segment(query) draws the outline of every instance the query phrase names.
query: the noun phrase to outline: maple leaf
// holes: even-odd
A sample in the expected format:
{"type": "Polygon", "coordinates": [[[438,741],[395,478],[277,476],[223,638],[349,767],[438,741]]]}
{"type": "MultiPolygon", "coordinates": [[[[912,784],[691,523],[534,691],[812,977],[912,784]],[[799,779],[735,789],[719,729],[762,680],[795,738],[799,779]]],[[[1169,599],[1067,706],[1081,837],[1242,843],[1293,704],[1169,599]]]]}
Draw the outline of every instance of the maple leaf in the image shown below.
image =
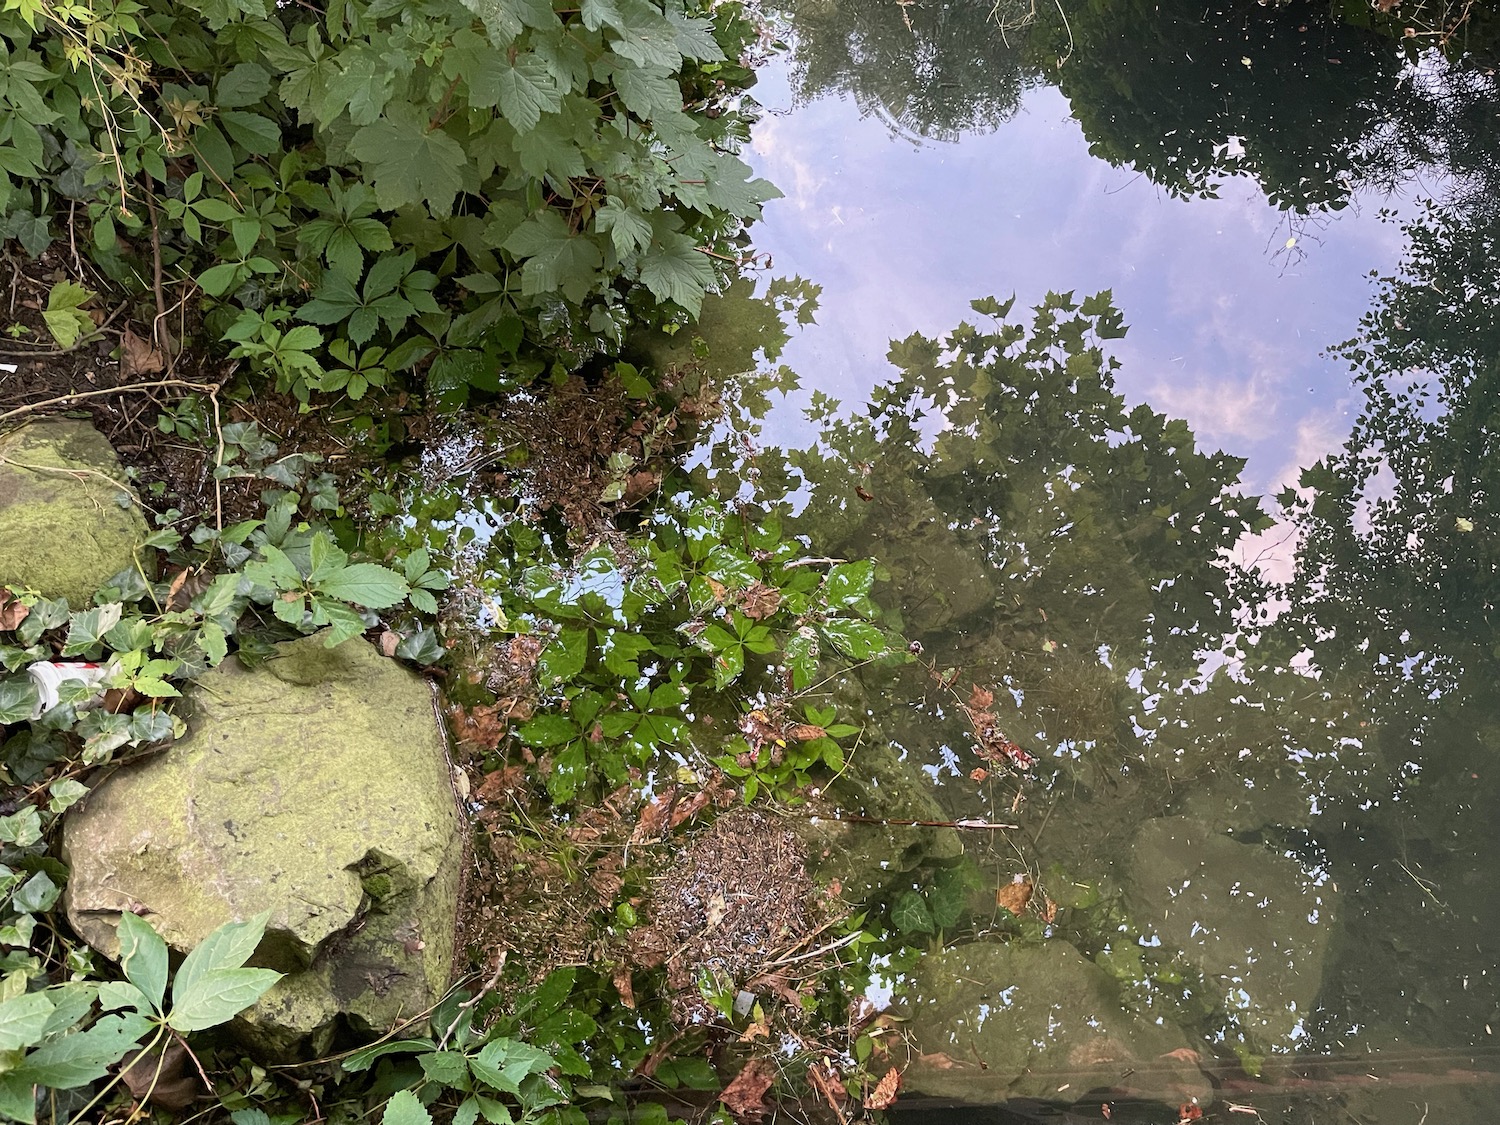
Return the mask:
{"type": "MultiPolygon", "coordinates": [[[[544,112],[554,112],[561,108],[563,94],[544,61],[531,51],[517,56],[513,63],[502,58],[494,60],[495,65],[482,73],[483,89],[475,91],[488,99],[479,104],[492,105],[498,103],[504,117],[523,133],[535,127],[544,112]]],[[[475,80],[470,79],[472,90],[475,80]]]]}
{"type": "Polygon", "coordinates": [[[523,293],[527,295],[560,291],[570,300],[580,304],[592,288],[603,257],[597,244],[589,237],[572,233],[563,217],[551,210],[529,219],[514,231],[502,247],[518,259],[523,259],[522,280],[523,293]]]}
{"type": "Polygon", "coordinates": [[[675,215],[653,216],[654,235],[651,249],[641,258],[640,279],[659,300],[672,300],[696,317],[700,309],[705,291],[715,283],[714,271],[705,256],[698,252],[695,241],[683,233],[667,229],[666,219],[680,220],[675,215]]]}
{"type": "Polygon", "coordinates": [[[373,181],[379,207],[390,210],[424,201],[437,217],[450,216],[455,196],[463,187],[463,171],[468,159],[461,145],[439,129],[428,132],[426,115],[413,104],[392,105],[384,119],[357,129],[349,149],[362,162],[373,181]]]}
{"type": "Polygon", "coordinates": [[[542,29],[558,24],[558,18],[549,0],[462,0],[465,7],[481,19],[492,42],[499,47],[508,46],[527,26],[542,29]]]}
{"type": "Polygon", "coordinates": [[[616,64],[613,68],[613,78],[616,89],[627,109],[642,121],[652,121],[667,115],[680,112],[683,106],[681,89],[671,72],[663,67],[640,67],[616,64]]]}

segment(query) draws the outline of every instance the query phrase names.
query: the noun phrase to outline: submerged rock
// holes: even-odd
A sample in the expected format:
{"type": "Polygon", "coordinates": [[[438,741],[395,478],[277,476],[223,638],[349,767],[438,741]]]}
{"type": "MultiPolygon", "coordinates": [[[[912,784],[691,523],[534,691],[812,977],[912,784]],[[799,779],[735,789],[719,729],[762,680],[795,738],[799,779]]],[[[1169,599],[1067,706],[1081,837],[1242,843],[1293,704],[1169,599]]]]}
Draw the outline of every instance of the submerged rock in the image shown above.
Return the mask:
{"type": "Polygon", "coordinates": [[[1102,1090],[1177,1103],[1211,1094],[1181,1031],[1170,1025],[1153,1023],[1122,1008],[1116,981],[1065,941],[1053,940],[1039,946],[981,941],[924,956],[905,995],[908,1023],[903,1026],[918,1055],[903,1077],[908,1091],[984,1104],[1016,1097],[1034,1097],[1071,1103],[1102,1090]]]}
{"type": "Polygon", "coordinates": [[[147,525],[125,480],[118,458],[106,439],[86,421],[63,418],[37,420],[0,436],[0,585],[34,588],[50,598],[66,597],[73,607],[88,607],[95,591],[114,575],[134,565],[134,551],[148,534],[147,525]]]}
{"type": "Polygon", "coordinates": [[[274,655],[252,671],[232,658],[199,679],[189,693],[190,733],[163,753],[114,773],[65,819],[63,847],[72,871],[66,902],[68,917],[82,937],[107,955],[116,955],[119,912],[136,910],[177,950],[189,950],[220,924],[270,910],[271,919],[254,963],[289,973],[242,1018],[240,1029],[254,1048],[273,1056],[326,1046],[341,1015],[361,1029],[382,1029],[435,1003],[450,982],[463,840],[445,747],[427,684],[356,637],[331,650],[318,635],[277,646],[274,655]]]}
{"type": "Polygon", "coordinates": [[[1310,1012],[1320,987],[1337,896],[1331,885],[1315,882],[1296,860],[1260,845],[1239,842],[1184,816],[1152,820],[1142,827],[1132,848],[1126,876],[1127,908],[1136,925],[1153,930],[1166,946],[1181,950],[1186,960],[1201,971],[1209,987],[1223,990],[1219,998],[1259,1050],[1289,1046],[1289,1038],[1310,1012]]]}

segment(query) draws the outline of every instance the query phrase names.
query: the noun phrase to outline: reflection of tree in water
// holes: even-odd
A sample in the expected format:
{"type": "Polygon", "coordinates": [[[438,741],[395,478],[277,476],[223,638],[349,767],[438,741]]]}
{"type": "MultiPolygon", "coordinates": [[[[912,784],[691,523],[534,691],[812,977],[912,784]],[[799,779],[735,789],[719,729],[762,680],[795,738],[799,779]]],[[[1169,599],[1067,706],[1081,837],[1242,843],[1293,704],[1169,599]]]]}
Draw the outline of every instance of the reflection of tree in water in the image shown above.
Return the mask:
{"type": "Polygon", "coordinates": [[[779,5],[794,34],[792,61],[797,96],[805,101],[830,93],[850,93],[863,114],[876,114],[903,135],[953,141],[963,134],[989,132],[1015,114],[1022,90],[1036,81],[1022,70],[1021,39],[1005,34],[992,18],[992,0],[959,0],[955,2],[872,0],[850,3],[821,0],[783,0],[779,5]]]}
{"type": "MultiPolygon", "coordinates": [[[[1296,580],[1275,588],[1225,562],[1243,531],[1264,526],[1257,501],[1236,492],[1240,460],[1197,450],[1188,427],[1117,397],[1106,342],[1124,329],[1108,299],[1050,298],[1029,322],[1015,323],[992,301],[976,306],[997,319],[934,340],[916,336],[892,346],[897,375],[851,416],[820,399],[821,445],[784,455],[812,490],[801,521],[832,554],[879,556],[892,578],[883,597],[940,667],[960,668],[960,683],[991,683],[1006,731],[1043,756],[1025,833],[1041,832],[1038,848],[1012,836],[1036,871],[1056,863],[1073,878],[1106,878],[1152,817],[1185,817],[1209,831],[1295,855],[1340,885],[1346,903],[1324,973],[1325,1012],[1307,1023],[1299,1050],[1337,1050],[1345,1018],[1364,1020],[1377,1044],[1403,1035],[1439,1047],[1470,1043],[1488,1010],[1447,975],[1447,964],[1477,975],[1500,924],[1500,889],[1483,869],[1500,794],[1485,768],[1500,747],[1494,600],[1500,593],[1499,393],[1493,338],[1476,346],[1469,374],[1435,380],[1430,400],[1392,384],[1393,374],[1435,360],[1415,322],[1410,347],[1372,334],[1412,310],[1425,287],[1415,258],[1412,275],[1393,280],[1357,345],[1369,403],[1348,449],[1312,469],[1290,515],[1303,538],[1296,580]],[[1375,962],[1394,980],[1419,981],[1404,991],[1371,986],[1367,966],[1375,962]],[[1378,475],[1387,480],[1380,505],[1361,504],[1378,475]]],[[[876,720],[920,761],[938,763],[957,814],[1007,819],[1012,785],[984,805],[984,787],[968,782],[962,721],[938,708],[913,706],[922,682],[871,679],[876,720]]],[[[1216,1019],[1213,995],[1167,997],[1158,981],[1143,993],[1166,1019],[1216,1019]]],[[[1100,937],[1066,909],[1052,935],[1097,952],[1100,937]]]]}

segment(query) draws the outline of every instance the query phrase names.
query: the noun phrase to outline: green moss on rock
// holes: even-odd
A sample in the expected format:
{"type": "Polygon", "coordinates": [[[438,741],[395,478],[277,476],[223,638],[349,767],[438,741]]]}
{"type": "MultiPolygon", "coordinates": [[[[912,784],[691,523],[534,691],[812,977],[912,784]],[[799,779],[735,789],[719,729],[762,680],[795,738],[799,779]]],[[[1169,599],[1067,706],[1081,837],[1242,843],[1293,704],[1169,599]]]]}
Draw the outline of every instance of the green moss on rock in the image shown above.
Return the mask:
{"type": "Polygon", "coordinates": [[[158,756],[118,771],[65,820],[64,851],[73,869],[65,903],[73,925],[88,942],[111,956],[117,951],[116,927],[123,908],[141,912],[173,947],[187,951],[221,923],[269,910],[272,916],[256,961],[290,974],[245,1015],[240,1030],[264,1055],[283,1056],[326,1043],[338,1017],[377,1030],[436,1002],[450,981],[463,838],[444,744],[427,684],[356,637],[330,651],[316,635],[281,645],[264,664],[249,670],[233,658],[199,679],[189,691],[189,734],[158,756]]]}
{"type": "Polygon", "coordinates": [[[114,575],[134,564],[135,551],[149,530],[127,485],[118,458],[106,439],[85,421],[63,418],[33,421],[0,437],[0,585],[34,588],[50,598],[65,597],[73,606],[88,606],[95,591],[114,575]]]}

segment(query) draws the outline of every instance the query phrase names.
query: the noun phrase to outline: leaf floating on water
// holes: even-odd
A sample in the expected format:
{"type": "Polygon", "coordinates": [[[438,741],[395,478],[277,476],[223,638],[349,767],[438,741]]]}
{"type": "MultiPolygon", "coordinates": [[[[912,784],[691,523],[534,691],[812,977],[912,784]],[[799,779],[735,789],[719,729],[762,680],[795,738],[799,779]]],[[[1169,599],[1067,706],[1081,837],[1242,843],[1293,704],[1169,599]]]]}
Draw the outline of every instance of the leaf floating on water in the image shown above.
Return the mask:
{"type": "Polygon", "coordinates": [[[996,894],[997,906],[1003,907],[1018,916],[1025,912],[1033,897],[1034,885],[1030,879],[1023,875],[1017,875],[1013,881],[998,888],[996,894]]]}

